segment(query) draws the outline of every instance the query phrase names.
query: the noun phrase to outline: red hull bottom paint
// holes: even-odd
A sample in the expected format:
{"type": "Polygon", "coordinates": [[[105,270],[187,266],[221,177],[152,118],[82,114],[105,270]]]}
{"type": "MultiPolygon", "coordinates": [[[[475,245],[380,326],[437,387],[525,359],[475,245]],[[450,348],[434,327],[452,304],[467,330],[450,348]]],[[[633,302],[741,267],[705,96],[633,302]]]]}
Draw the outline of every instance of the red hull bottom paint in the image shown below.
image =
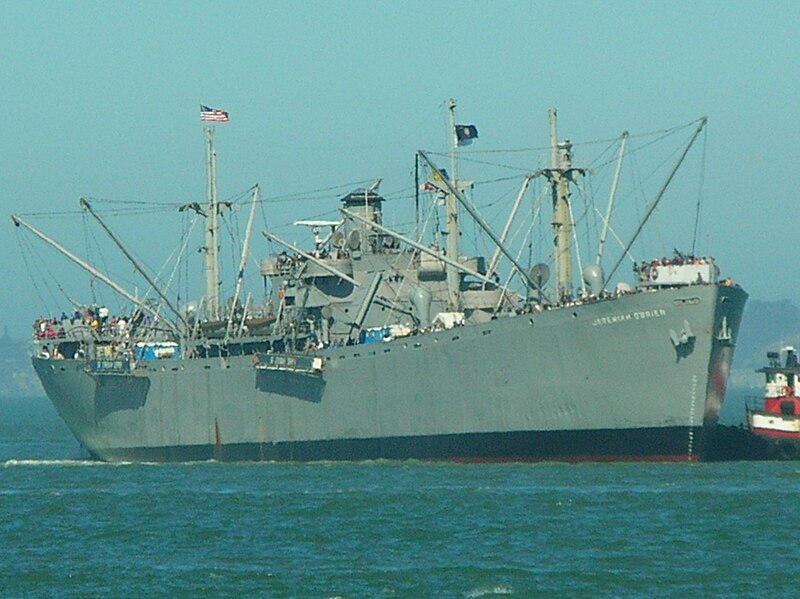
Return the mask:
{"type": "Polygon", "coordinates": [[[771,437],[785,439],[792,439],[800,441],[800,434],[798,433],[761,428],[753,428],[752,430],[754,434],[766,437],[771,437]]]}

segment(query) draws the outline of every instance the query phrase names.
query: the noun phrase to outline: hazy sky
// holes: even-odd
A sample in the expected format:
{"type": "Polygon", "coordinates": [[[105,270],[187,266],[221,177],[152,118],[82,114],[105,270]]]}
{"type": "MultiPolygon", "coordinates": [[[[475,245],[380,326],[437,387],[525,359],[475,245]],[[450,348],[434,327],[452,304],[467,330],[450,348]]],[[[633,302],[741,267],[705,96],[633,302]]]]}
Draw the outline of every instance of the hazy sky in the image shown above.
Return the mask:
{"type": "MultiPolygon", "coordinates": [[[[260,182],[268,226],[289,236],[288,222],[311,216],[335,217],[336,199],[357,183],[384,177],[381,191],[390,197],[409,199],[414,150],[445,148],[446,98],[458,98],[459,121],[477,124],[481,137],[470,149],[478,160],[492,161],[490,149],[545,147],[548,141],[547,109],[559,109],[559,134],[574,140],[608,140],[626,129],[636,133],[667,129],[708,115],[707,137],[694,153],[697,160],[704,154],[702,247],[757,300],[799,298],[800,278],[796,272],[800,136],[800,2],[414,2],[179,2],[5,2],[0,23],[0,81],[5,107],[0,144],[0,197],[5,215],[18,212],[80,254],[92,253],[102,235],[97,226],[86,228],[77,203],[81,196],[111,200],[94,204],[111,215],[115,208],[143,206],[137,220],[119,219],[119,232],[155,271],[174,249],[183,230],[176,203],[205,200],[207,181],[199,103],[230,111],[231,122],[216,128],[220,197],[233,197],[260,182]],[[57,218],[36,217],[43,212],[60,213],[57,218]]],[[[0,229],[1,321],[13,336],[27,335],[33,318],[56,310],[54,280],[64,278],[64,290],[76,301],[91,301],[83,277],[29,234],[19,236],[9,217],[0,229]]],[[[662,222],[659,236],[668,237],[672,228],[692,231],[692,214],[683,223],[662,222]]],[[[481,162],[463,163],[460,175],[478,179],[481,162]]],[[[253,253],[273,251],[259,234],[253,253]]],[[[477,187],[473,198],[478,205],[493,204],[477,187]]],[[[695,175],[688,209],[699,196],[695,175]]],[[[492,206],[498,214],[508,211],[514,190],[503,207],[492,206]]]]}

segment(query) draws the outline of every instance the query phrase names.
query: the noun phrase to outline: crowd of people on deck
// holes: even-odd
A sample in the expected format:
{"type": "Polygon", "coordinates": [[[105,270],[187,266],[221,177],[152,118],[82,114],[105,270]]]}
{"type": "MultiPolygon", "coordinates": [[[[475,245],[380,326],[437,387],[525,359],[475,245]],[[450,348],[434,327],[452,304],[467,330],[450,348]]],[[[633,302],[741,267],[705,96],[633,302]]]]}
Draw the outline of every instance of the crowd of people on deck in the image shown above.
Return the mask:
{"type": "MultiPolygon", "coordinates": [[[[119,316],[112,315],[106,306],[77,309],[69,313],[63,312],[59,318],[39,318],[34,322],[33,329],[34,338],[41,342],[49,342],[42,345],[39,351],[39,357],[47,359],[64,359],[60,348],[62,340],[73,337],[69,332],[77,327],[88,327],[98,336],[114,338],[112,345],[116,351],[119,346],[120,351],[129,349],[130,336],[132,327],[144,322],[145,316],[140,313],[133,319],[123,315],[119,316]]],[[[72,358],[79,359],[85,357],[85,349],[80,345],[72,358]]]]}
{"type": "Polygon", "coordinates": [[[56,319],[45,319],[41,317],[34,322],[34,337],[40,340],[52,340],[65,338],[66,334],[64,326],[56,319]]]}
{"type": "Polygon", "coordinates": [[[99,307],[88,307],[82,310],[77,309],[69,314],[62,312],[60,318],[45,319],[41,317],[34,322],[34,337],[39,340],[50,340],[65,339],[68,330],[77,326],[87,326],[99,335],[129,339],[131,327],[135,324],[145,323],[146,317],[140,312],[135,321],[124,315],[119,316],[111,315],[108,307],[103,306],[99,307]]]}
{"type": "Polygon", "coordinates": [[[658,268],[672,266],[699,265],[714,264],[714,257],[698,257],[691,255],[686,255],[676,251],[675,257],[671,258],[664,257],[660,259],[655,259],[649,262],[643,260],[641,264],[634,263],[633,267],[634,273],[638,275],[639,281],[644,282],[657,278],[658,268]]]}

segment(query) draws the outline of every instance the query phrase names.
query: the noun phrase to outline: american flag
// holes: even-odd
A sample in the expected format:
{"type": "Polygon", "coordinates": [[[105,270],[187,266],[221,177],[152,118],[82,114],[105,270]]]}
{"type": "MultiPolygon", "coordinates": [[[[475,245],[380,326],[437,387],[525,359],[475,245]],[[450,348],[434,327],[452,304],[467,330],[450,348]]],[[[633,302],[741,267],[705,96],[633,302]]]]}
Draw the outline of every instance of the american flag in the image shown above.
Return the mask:
{"type": "Polygon", "coordinates": [[[224,122],[228,122],[229,118],[228,112],[221,110],[202,105],[200,107],[200,113],[201,121],[224,122]]]}

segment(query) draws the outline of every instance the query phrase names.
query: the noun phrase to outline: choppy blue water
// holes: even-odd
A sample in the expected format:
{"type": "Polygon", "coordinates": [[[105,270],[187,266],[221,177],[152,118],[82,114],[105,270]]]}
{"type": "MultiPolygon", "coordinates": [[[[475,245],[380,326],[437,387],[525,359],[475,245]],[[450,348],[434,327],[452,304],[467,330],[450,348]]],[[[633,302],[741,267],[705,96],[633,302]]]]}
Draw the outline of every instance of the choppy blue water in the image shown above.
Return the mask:
{"type": "Polygon", "coordinates": [[[465,465],[377,462],[372,463],[112,465],[81,461],[79,448],[45,400],[0,400],[0,597],[321,597],[626,597],[749,596],[792,597],[797,595],[800,471],[799,463],[465,465]]]}

